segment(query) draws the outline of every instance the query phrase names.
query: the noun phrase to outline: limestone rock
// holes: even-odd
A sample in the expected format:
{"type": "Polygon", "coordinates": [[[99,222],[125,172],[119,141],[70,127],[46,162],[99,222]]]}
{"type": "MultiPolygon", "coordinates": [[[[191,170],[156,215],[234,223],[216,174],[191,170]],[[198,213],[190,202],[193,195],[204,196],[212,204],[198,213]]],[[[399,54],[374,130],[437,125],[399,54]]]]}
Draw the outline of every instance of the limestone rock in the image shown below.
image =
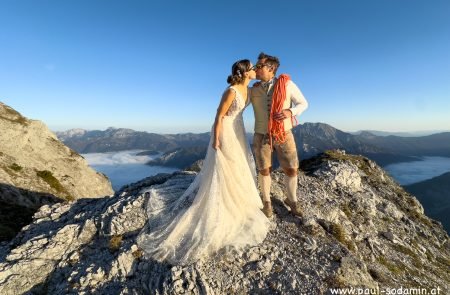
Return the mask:
{"type": "Polygon", "coordinates": [[[284,204],[283,174],[274,170],[272,200],[275,213],[270,231],[263,243],[238,252],[231,248],[223,249],[215,255],[186,266],[170,265],[149,259],[137,246],[136,239],[147,219],[145,205],[151,189],[172,193],[172,197],[177,197],[189,186],[196,174],[192,172],[180,172],[155,176],[125,187],[110,198],[96,199],[82,199],[69,203],[43,206],[34,216],[33,222],[22,230],[16,238],[8,243],[0,243],[0,294],[42,293],[51,294],[329,294],[331,288],[341,287],[392,288],[403,286],[419,286],[430,289],[440,287],[442,294],[449,294],[450,276],[448,270],[450,255],[449,237],[442,226],[420,213],[420,203],[406,193],[385,173],[381,179],[382,169],[361,157],[341,153],[336,157],[322,155],[302,165],[303,171],[299,176],[298,198],[305,211],[304,219],[293,216],[284,204]]]}
{"type": "Polygon", "coordinates": [[[52,204],[60,199],[67,200],[73,200],[88,197],[102,197],[113,194],[110,182],[105,175],[97,172],[90,168],[84,158],[60,142],[57,138],[41,121],[29,120],[5,104],[0,103],[0,183],[0,200],[5,202],[28,207],[37,208],[45,204],[52,204]]]}

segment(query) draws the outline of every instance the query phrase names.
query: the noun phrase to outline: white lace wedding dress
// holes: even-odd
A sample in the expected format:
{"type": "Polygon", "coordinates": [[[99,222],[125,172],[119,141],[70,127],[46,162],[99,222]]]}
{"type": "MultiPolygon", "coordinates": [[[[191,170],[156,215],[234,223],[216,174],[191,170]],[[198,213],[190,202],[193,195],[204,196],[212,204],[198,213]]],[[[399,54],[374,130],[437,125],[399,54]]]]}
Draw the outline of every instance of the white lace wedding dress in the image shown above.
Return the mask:
{"type": "Polygon", "coordinates": [[[201,170],[187,190],[180,197],[169,193],[162,196],[155,190],[150,190],[150,195],[147,206],[148,222],[138,237],[138,245],[145,252],[145,256],[160,261],[183,265],[191,263],[215,253],[219,250],[226,247],[241,249],[246,246],[259,244],[263,241],[268,231],[270,222],[261,211],[262,203],[256,185],[256,171],[254,162],[245,133],[242,115],[246,102],[238,90],[231,87],[237,94],[223,121],[223,127],[220,137],[221,148],[216,150],[212,149],[213,130],[205,159],[201,170]]]}

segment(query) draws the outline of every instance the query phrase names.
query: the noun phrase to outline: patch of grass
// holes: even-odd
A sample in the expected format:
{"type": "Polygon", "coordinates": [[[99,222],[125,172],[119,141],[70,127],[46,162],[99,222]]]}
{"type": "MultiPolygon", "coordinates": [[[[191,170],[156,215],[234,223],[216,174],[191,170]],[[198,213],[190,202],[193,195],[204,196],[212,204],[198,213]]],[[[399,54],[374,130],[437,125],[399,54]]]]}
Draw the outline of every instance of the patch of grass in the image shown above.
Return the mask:
{"type": "MultiPolygon", "coordinates": [[[[55,178],[51,172],[47,170],[42,170],[44,171],[36,171],[37,176],[41,178],[54,189],[59,193],[59,197],[63,199],[69,201],[73,201],[77,199],[69,193],[60,182],[59,180],[55,178]]],[[[66,175],[62,177],[64,178],[68,175],[66,175]]]]}
{"type": "Polygon", "coordinates": [[[65,190],[64,188],[59,181],[55,178],[51,172],[47,170],[42,170],[44,171],[37,171],[37,176],[41,178],[54,189],[59,192],[65,192],[65,190]]]}
{"type": "Polygon", "coordinates": [[[433,256],[430,251],[427,250],[425,254],[426,254],[428,260],[431,262],[433,261],[433,256]]]}
{"type": "Polygon", "coordinates": [[[75,197],[69,194],[65,196],[64,199],[68,201],[74,201],[77,199],[75,197]]]}
{"type": "Polygon", "coordinates": [[[9,168],[17,172],[21,171],[21,170],[24,168],[19,165],[15,163],[13,163],[13,164],[9,166],[9,168]]]}
{"type": "Polygon", "coordinates": [[[73,149],[69,148],[70,156],[72,157],[80,155],[75,151],[73,149]]]}
{"type": "Polygon", "coordinates": [[[283,267],[279,265],[275,265],[273,269],[274,271],[274,272],[278,273],[282,271],[283,269],[283,267]]]}
{"type": "Polygon", "coordinates": [[[336,275],[332,275],[326,278],[325,277],[325,282],[327,283],[329,288],[345,288],[349,286],[346,283],[339,275],[335,274],[336,275]]]}
{"type": "Polygon", "coordinates": [[[406,268],[406,272],[410,274],[411,276],[416,277],[424,277],[424,274],[420,273],[417,269],[406,268]]]}
{"type": "Polygon", "coordinates": [[[342,203],[340,207],[341,209],[348,218],[350,219],[352,216],[351,210],[348,203],[344,203],[343,205],[342,203]]]}
{"type": "Polygon", "coordinates": [[[397,185],[393,187],[393,191],[396,195],[397,194],[398,197],[403,198],[405,193],[403,189],[399,186],[397,186],[397,185]]]}
{"type": "Polygon", "coordinates": [[[436,259],[437,262],[441,264],[445,267],[448,269],[446,270],[450,269],[450,259],[447,257],[437,256],[436,259]]]}
{"type": "Polygon", "coordinates": [[[418,268],[422,267],[422,264],[417,254],[413,251],[411,249],[399,244],[394,244],[393,247],[396,251],[402,253],[411,257],[412,261],[414,266],[418,268]]]}
{"type": "Polygon", "coordinates": [[[344,228],[340,225],[335,223],[331,223],[330,230],[332,235],[341,243],[346,246],[349,250],[354,251],[355,251],[355,245],[350,241],[346,239],[345,232],[344,228]]]}
{"type": "Polygon", "coordinates": [[[393,248],[398,252],[411,256],[417,256],[412,250],[402,245],[398,244],[393,244],[393,248]]]}
{"type": "Polygon", "coordinates": [[[391,218],[385,215],[381,218],[381,219],[386,222],[391,222],[391,218]]]}
{"type": "Polygon", "coordinates": [[[269,287],[272,291],[276,291],[277,289],[277,285],[274,281],[270,281],[269,283],[269,287]]]}
{"type": "Polygon", "coordinates": [[[388,282],[388,278],[381,272],[374,268],[369,268],[368,271],[370,275],[375,281],[384,283],[388,282]]]}
{"type": "Polygon", "coordinates": [[[402,270],[396,265],[388,261],[385,256],[381,255],[377,257],[377,261],[381,264],[385,266],[390,272],[397,275],[403,272],[402,271],[402,270]]]}
{"type": "Polygon", "coordinates": [[[332,223],[330,228],[331,232],[336,239],[341,242],[344,242],[345,238],[345,232],[342,226],[338,224],[332,223]]]}
{"type": "Polygon", "coordinates": [[[359,155],[343,154],[335,150],[328,150],[323,153],[326,155],[331,159],[341,161],[349,161],[356,165],[368,175],[372,175],[368,160],[364,157],[359,155]]]}
{"type": "Polygon", "coordinates": [[[75,290],[79,290],[77,289],[81,288],[81,284],[77,282],[73,283],[72,281],[69,285],[70,289],[75,290]]]}
{"type": "Polygon", "coordinates": [[[7,173],[9,173],[7,174],[12,177],[16,177],[18,176],[12,169],[11,170],[9,166],[2,166],[4,165],[0,166],[0,168],[1,168],[7,173]]]}
{"type": "Polygon", "coordinates": [[[13,109],[5,105],[4,104],[3,110],[4,108],[5,113],[10,116],[7,117],[0,115],[0,118],[11,122],[16,123],[23,125],[26,125],[28,120],[19,113],[13,109]],[[11,117],[14,117],[14,119],[9,118],[11,117]]]}
{"type": "MultiPolygon", "coordinates": [[[[421,278],[423,286],[421,287],[431,289],[435,288],[438,284],[434,278],[436,278],[432,275],[435,268],[431,266],[428,270],[426,266],[422,267],[424,268],[413,268],[405,267],[405,273],[411,277],[416,278],[421,278]]],[[[413,288],[417,288],[417,282],[414,280],[409,279],[406,283],[405,281],[405,287],[413,288]]],[[[438,277],[442,277],[442,273],[441,275],[437,275],[438,277]]],[[[436,275],[436,273],[433,274],[436,275]]]]}
{"type": "Polygon", "coordinates": [[[428,218],[424,215],[414,210],[408,209],[407,210],[407,214],[413,219],[417,220],[426,225],[429,227],[433,226],[433,224],[430,220],[429,218],[428,218]]]}
{"type": "Polygon", "coordinates": [[[409,196],[407,196],[406,200],[409,205],[413,206],[417,206],[417,202],[413,197],[409,196]]]}
{"type": "Polygon", "coordinates": [[[413,238],[410,242],[410,243],[414,248],[419,249],[419,246],[416,238],[413,238]]]}
{"type": "Polygon", "coordinates": [[[122,235],[115,235],[113,236],[112,236],[109,242],[109,248],[110,252],[115,252],[119,250],[122,243],[122,235]]]}
{"type": "Polygon", "coordinates": [[[133,252],[132,251],[132,256],[136,259],[140,259],[143,255],[144,254],[143,250],[139,249],[137,250],[133,252]]]}

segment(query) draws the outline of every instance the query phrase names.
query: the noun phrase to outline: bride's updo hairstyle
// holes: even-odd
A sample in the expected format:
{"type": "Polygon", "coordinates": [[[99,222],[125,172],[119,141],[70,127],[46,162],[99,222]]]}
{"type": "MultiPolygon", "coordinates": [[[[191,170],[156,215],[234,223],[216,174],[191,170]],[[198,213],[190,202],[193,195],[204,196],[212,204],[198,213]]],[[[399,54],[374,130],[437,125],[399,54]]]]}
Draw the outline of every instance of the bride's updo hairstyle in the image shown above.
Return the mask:
{"type": "Polygon", "coordinates": [[[235,85],[240,83],[244,81],[245,79],[244,73],[250,70],[251,68],[251,64],[250,60],[246,59],[242,60],[240,60],[236,62],[232,65],[231,75],[228,76],[227,81],[230,85],[235,85]]]}

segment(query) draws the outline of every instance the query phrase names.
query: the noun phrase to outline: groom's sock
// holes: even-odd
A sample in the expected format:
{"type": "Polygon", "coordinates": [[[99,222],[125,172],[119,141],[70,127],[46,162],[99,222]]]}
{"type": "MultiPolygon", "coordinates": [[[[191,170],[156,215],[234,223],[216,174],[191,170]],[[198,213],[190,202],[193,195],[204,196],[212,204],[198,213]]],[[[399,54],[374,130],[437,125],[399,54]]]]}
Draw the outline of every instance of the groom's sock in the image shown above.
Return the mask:
{"type": "Polygon", "coordinates": [[[290,202],[297,202],[297,198],[296,194],[298,185],[298,177],[296,176],[290,177],[286,175],[284,177],[284,182],[287,192],[287,196],[290,202]]]}
{"type": "Polygon", "coordinates": [[[270,202],[270,193],[271,181],[271,177],[270,175],[266,176],[259,173],[258,176],[258,181],[260,189],[262,194],[263,200],[263,202],[270,202]]]}

